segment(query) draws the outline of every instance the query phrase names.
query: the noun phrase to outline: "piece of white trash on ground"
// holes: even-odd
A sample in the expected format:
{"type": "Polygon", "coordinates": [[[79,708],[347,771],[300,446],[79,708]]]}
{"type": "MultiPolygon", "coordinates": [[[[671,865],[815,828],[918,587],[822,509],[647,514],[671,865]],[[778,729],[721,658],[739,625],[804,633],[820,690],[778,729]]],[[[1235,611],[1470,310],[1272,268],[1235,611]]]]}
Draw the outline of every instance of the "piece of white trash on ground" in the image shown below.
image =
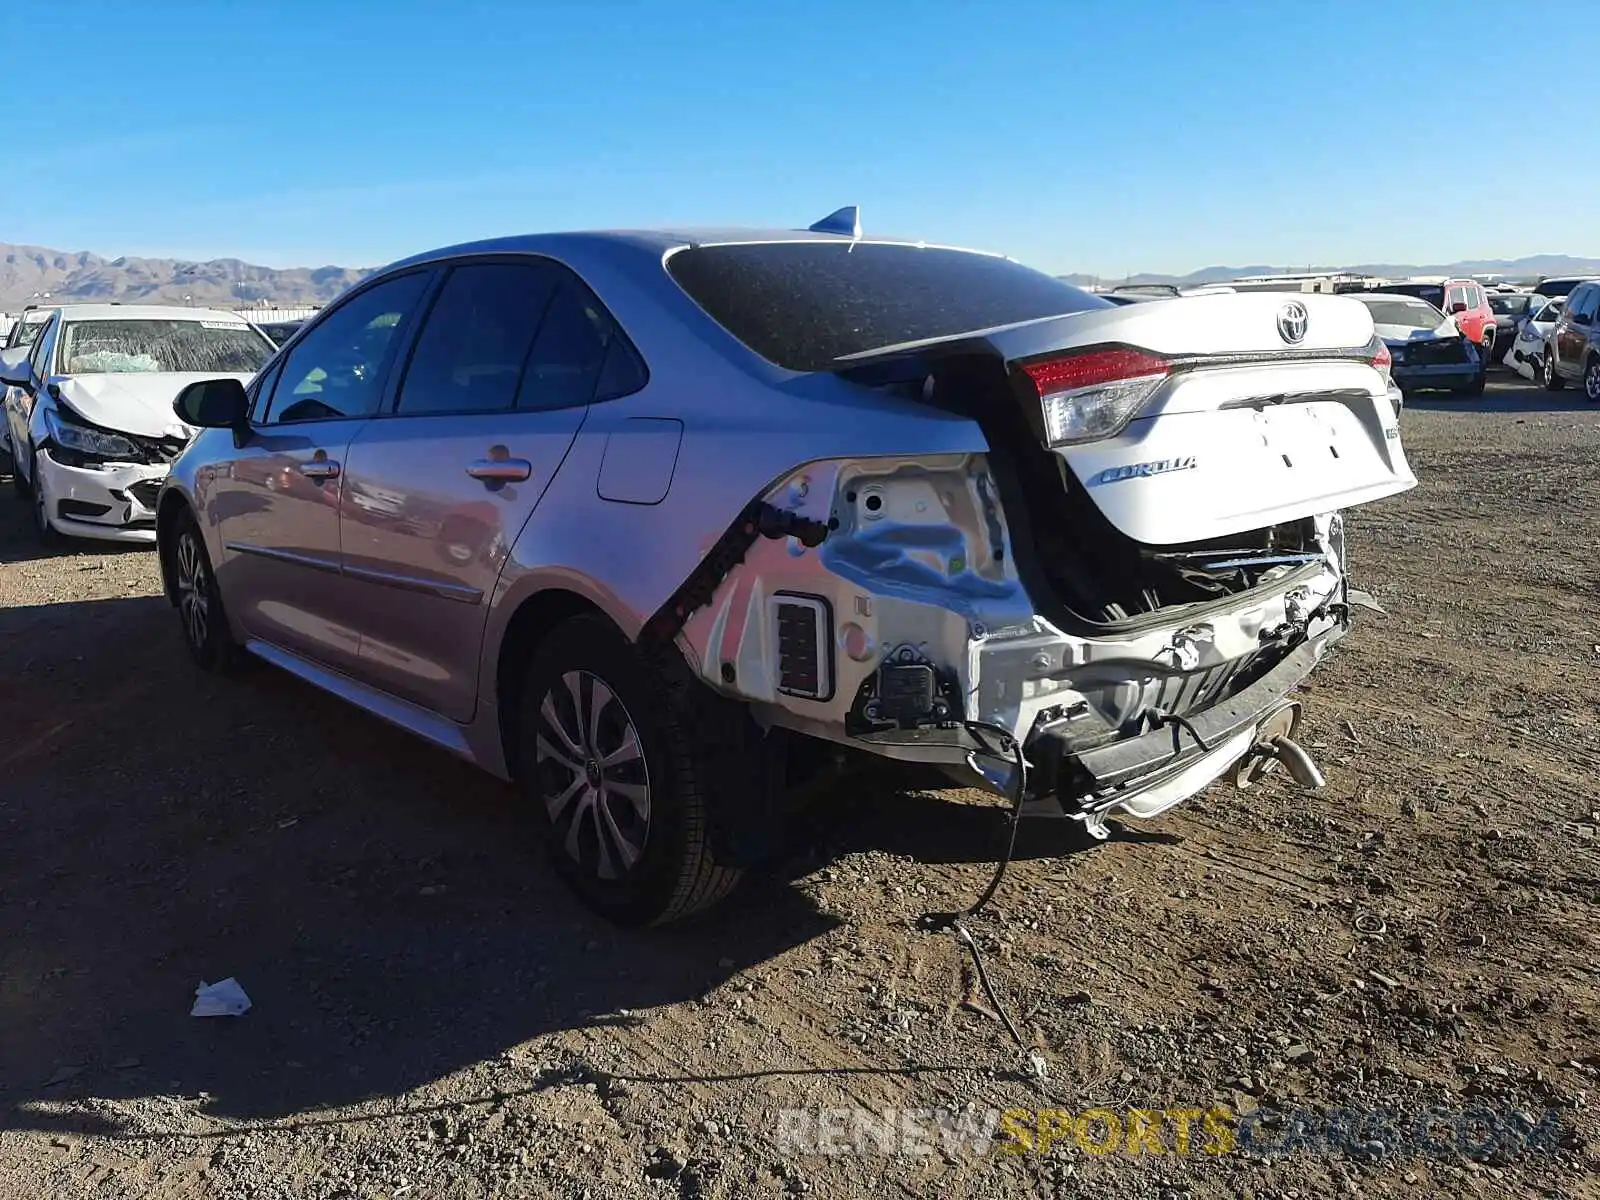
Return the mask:
{"type": "Polygon", "coordinates": [[[232,976],[213,984],[200,983],[196,990],[196,997],[190,1016],[200,1017],[231,1016],[243,1015],[251,1006],[251,1002],[241,986],[232,976]]]}

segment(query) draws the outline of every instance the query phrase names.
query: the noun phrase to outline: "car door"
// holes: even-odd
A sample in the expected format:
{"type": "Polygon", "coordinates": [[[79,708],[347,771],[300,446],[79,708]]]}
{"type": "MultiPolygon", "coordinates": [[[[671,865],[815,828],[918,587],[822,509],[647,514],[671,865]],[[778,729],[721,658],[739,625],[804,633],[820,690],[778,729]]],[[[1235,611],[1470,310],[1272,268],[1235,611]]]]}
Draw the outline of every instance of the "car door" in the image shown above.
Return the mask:
{"type": "Polygon", "coordinates": [[[1466,287],[1466,299],[1476,339],[1485,350],[1491,349],[1494,339],[1494,317],[1488,306],[1486,295],[1480,285],[1472,284],[1466,287]]]}
{"type": "Polygon", "coordinates": [[[610,355],[634,355],[597,299],[565,266],[526,256],[519,259],[466,261],[452,265],[422,325],[398,385],[392,414],[365,424],[350,446],[341,521],[345,573],[356,588],[364,622],[359,667],[363,680],[456,721],[468,721],[475,713],[480,649],[490,597],[511,547],[560,467],[600,387],[619,392],[602,378],[610,355]]]}
{"type": "Polygon", "coordinates": [[[355,666],[360,635],[351,610],[349,585],[340,574],[338,509],[346,448],[362,424],[380,409],[395,356],[431,282],[432,270],[420,269],[365,287],[326,312],[313,329],[267,369],[253,407],[250,434],[213,481],[209,510],[218,521],[223,554],[217,574],[231,609],[247,635],[342,671],[355,666]]]}
{"type": "Polygon", "coordinates": [[[59,325],[59,315],[52,315],[35,339],[27,359],[34,388],[11,388],[7,406],[14,406],[12,422],[14,455],[13,464],[32,482],[32,448],[38,443],[33,431],[33,417],[38,405],[38,391],[48,377],[59,325]]]}
{"type": "Polygon", "coordinates": [[[1583,284],[1571,294],[1556,328],[1555,344],[1557,368],[1563,376],[1574,377],[1581,371],[1583,351],[1594,325],[1597,309],[1600,309],[1600,284],[1583,284]]]}

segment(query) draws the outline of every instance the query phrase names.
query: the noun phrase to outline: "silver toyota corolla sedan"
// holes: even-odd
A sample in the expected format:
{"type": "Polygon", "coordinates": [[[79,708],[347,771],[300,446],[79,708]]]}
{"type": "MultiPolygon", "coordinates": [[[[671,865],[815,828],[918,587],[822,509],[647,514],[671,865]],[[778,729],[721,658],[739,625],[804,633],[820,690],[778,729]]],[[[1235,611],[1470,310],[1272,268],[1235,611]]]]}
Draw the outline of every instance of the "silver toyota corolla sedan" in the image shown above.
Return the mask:
{"type": "Polygon", "coordinates": [[[798,784],[864,756],[1011,797],[1020,810],[1074,820],[1101,837],[1109,813],[1151,818],[1227,774],[1244,786],[1280,762],[1307,786],[1321,778],[1294,738],[1301,708],[1289,695],[1352,621],[1340,511],[1415,485],[1401,446],[1386,348],[1361,304],[1340,297],[1242,293],[1119,307],[999,255],[864,236],[852,209],[803,230],[578,233],[507,238],[428,252],[378,271],[308,322],[250,382],[201,381],[179,395],[178,416],[203,429],[174,466],[159,498],[160,565],[192,656],[207,669],[262,658],[515,782],[562,873],[591,906],[626,924],[671,920],[717,900],[771,847],[782,806],[798,784]]]}

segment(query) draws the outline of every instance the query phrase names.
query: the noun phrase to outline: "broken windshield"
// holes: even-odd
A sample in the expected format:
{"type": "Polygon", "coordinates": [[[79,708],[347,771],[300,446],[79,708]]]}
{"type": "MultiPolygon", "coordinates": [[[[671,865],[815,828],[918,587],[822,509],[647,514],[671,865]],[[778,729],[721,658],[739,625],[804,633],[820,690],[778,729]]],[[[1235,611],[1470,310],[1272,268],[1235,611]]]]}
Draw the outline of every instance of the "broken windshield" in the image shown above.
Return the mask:
{"type": "Polygon", "coordinates": [[[91,320],[68,323],[63,327],[59,360],[62,374],[147,373],[253,374],[273,354],[273,345],[262,335],[244,322],[144,319],[91,320]]]}

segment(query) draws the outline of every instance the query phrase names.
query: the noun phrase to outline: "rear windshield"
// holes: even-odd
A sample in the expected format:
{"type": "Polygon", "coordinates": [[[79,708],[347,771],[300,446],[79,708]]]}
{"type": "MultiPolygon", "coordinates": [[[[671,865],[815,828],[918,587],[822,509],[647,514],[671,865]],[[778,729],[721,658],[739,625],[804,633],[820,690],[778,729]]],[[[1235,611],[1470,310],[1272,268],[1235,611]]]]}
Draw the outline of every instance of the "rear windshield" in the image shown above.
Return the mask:
{"type": "Polygon", "coordinates": [[[145,373],[182,372],[205,373],[254,373],[271,355],[275,347],[245,322],[144,319],[75,321],[64,325],[58,360],[62,374],[145,373]]]}
{"type": "Polygon", "coordinates": [[[667,260],[670,275],[709,315],[752,350],[774,364],[795,371],[831,370],[840,357],[900,343],[942,337],[1023,321],[1108,307],[1108,302],[1053,277],[1005,259],[964,251],[909,245],[835,242],[790,242],[701,246],[680,251],[667,260]]]}
{"type": "Polygon", "coordinates": [[[1424,302],[1407,299],[1385,299],[1373,297],[1360,299],[1370,311],[1375,324],[1397,326],[1418,329],[1435,329],[1445,320],[1441,312],[1424,302]]]}
{"type": "Polygon", "coordinates": [[[1397,284],[1389,286],[1386,290],[1395,293],[1413,296],[1421,299],[1438,308],[1442,309],[1444,300],[1444,288],[1440,285],[1418,284],[1397,284]]]}
{"type": "Polygon", "coordinates": [[[1488,299],[1491,310],[1497,315],[1519,316],[1526,313],[1535,299],[1531,294],[1514,293],[1506,294],[1490,295],[1488,299]]]}
{"type": "Polygon", "coordinates": [[[1565,297],[1581,283],[1584,279],[1551,279],[1539,283],[1535,289],[1536,294],[1549,297],[1565,297]]]}

